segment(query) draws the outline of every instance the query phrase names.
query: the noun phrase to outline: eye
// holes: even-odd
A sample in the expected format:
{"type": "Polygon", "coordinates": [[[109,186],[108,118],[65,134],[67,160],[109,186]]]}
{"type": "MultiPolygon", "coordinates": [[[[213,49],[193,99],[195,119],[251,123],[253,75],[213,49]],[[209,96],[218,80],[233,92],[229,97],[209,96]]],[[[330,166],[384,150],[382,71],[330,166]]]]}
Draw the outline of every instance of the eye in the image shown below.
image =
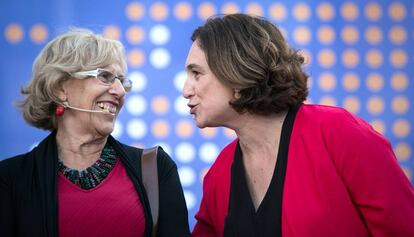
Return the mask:
{"type": "Polygon", "coordinates": [[[200,75],[200,72],[195,70],[192,70],[191,73],[195,76],[193,77],[197,79],[200,75]]]}
{"type": "Polygon", "coordinates": [[[121,76],[117,76],[117,78],[121,81],[119,82],[124,83],[125,79],[126,79],[125,76],[119,75],[121,76]]]}
{"type": "Polygon", "coordinates": [[[97,74],[98,79],[105,83],[111,83],[113,80],[115,76],[110,72],[109,71],[101,70],[103,71],[99,71],[98,76],[97,74]]]}

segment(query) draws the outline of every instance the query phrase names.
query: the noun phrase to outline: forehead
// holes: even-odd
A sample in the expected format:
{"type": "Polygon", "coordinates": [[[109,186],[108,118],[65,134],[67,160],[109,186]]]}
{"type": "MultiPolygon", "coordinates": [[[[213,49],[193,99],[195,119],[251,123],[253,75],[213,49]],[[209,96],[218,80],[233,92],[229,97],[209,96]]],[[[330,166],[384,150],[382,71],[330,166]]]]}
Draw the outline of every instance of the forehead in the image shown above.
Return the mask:
{"type": "Polygon", "coordinates": [[[188,67],[190,65],[204,66],[208,66],[207,63],[204,51],[203,51],[199,45],[198,40],[194,41],[189,51],[186,62],[186,67],[188,67]]]}

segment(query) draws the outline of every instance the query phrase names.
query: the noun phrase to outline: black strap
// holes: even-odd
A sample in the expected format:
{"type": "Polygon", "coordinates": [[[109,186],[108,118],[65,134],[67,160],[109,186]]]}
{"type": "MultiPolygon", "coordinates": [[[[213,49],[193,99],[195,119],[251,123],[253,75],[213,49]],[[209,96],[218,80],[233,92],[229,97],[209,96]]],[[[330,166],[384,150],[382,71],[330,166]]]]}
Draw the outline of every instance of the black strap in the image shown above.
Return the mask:
{"type": "Polygon", "coordinates": [[[142,175],[142,179],[144,187],[146,191],[150,206],[153,224],[152,236],[156,236],[157,230],[157,226],[159,211],[159,186],[158,177],[157,160],[157,156],[158,146],[155,147],[144,149],[142,155],[141,163],[142,175]]]}

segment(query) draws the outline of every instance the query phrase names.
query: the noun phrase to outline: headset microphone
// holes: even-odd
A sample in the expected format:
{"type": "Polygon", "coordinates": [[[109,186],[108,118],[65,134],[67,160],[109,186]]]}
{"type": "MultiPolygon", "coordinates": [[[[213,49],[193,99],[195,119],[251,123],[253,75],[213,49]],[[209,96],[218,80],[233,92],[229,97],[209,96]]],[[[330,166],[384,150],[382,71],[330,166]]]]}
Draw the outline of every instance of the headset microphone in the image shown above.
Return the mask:
{"type": "Polygon", "coordinates": [[[69,108],[75,110],[84,112],[97,113],[110,113],[109,110],[92,110],[79,108],[68,105],[70,104],[66,101],[62,103],[65,108],[69,108]]]}

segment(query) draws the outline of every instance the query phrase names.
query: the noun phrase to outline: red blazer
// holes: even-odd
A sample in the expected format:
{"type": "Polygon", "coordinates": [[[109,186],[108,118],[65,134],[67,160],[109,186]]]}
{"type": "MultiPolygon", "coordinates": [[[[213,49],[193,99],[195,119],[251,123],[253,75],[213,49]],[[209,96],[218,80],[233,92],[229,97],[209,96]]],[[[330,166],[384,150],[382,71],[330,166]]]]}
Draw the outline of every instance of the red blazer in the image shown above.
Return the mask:
{"type": "MultiPolygon", "coordinates": [[[[296,116],[290,141],[286,175],[283,194],[282,209],[282,237],[317,237],[332,236],[341,237],[384,236],[403,237],[414,236],[414,188],[401,169],[388,141],[368,124],[359,118],[340,108],[316,105],[302,105],[296,116]]],[[[211,236],[223,236],[225,219],[228,211],[231,167],[237,139],[224,148],[204,178],[202,203],[196,217],[197,221],[192,236],[206,237],[211,236]]]]}

